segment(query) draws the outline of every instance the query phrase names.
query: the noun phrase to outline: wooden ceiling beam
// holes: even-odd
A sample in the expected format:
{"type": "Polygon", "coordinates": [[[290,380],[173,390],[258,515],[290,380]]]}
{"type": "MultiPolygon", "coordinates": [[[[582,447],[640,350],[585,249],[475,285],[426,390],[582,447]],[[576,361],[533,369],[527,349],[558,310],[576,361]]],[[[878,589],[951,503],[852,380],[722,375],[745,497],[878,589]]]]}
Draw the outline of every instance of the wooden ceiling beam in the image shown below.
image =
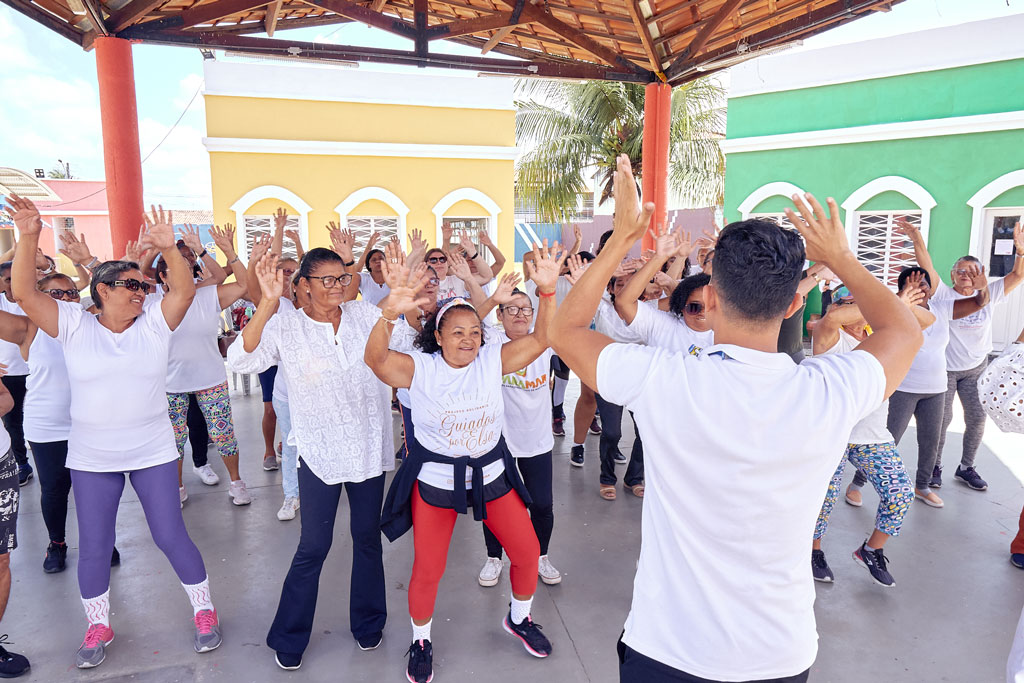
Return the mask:
{"type": "Polygon", "coordinates": [[[120,9],[110,15],[106,23],[108,30],[113,33],[118,33],[139,21],[162,5],[167,0],[132,0],[120,9]]]}
{"type": "Polygon", "coordinates": [[[492,36],[484,44],[481,48],[481,53],[482,55],[486,54],[493,49],[513,30],[514,26],[507,26],[500,29],[492,36]]]}
{"type": "Polygon", "coordinates": [[[331,11],[361,23],[412,39],[416,39],[416,30],[415,26],[401,19],[385,15],[380,12],[346,0],[302,0],[307,4],[331,11]]]}
{"type": "Polygon", "coordinates": [[[270,37],[273,37],[278,21],[278,17],[283,4],[283,0],[275,0],[266,8],[266,15],[263,22],[266,34],[270,37]]]}
{"type": "Polygon", "coordinates": [[[95,0],[82,0],[88,16],[94,31],[101,35],[106,36],[111,35],[106,26],[101,11],[95,0]]]}
{"type": "Polygon", "coordinates": [[[526,22],[513,19],[512,11],[468,19],[458,20],[433,26],[427,29],[426,33],[429,40],[443,39],[478,33],[491,30],[507,28],[509,29],[526,22]]]}
{"type": "MultiPolygon", "coordinates": [[[[353,20],[333,14],[319,16],[288,18],[279,18],[275,31],[279,31],[296,28],[331,25],[346,23],[352,23],[353,20]]],[[[243,35],[265,33],[265,27],[263,22],[251,22],[234,26],[220,26],[203,30],[228,35],[243,35]]]]}
{"type": "Polygon", "coordinates": [[[136,24],[128,30],[118,33],[122,37],[134,37],[135,33],[139,31],[146,32],[185,29],[204,24],[211,24],[220,19],[235,14],[251,10],[268,4],[271,0],[216,0],[210,3],[194,5],[190,8],[170,16],[155,20],[136,24]]]}
{"type": "Polygon", "coordinates": [[[631,18],[640,38],[645,52],[648,58],[652,71],[658,74],[662,74],[662,67],[660,58],[655,47],[648,23],[648,18],[643,15],[639,4],[639,0],[629,0],[628,8],[631,18]]]}
{"type": "Polygon", "coordinates": [[[683,66],[689,60],[696,57],[713,34],[745,0],[727,0],[711,18],[707,20],[686,48],[675,58],[669,71],[683,66]]]}
{"type": "Polygon", "coordinates": [[[34,5],[26,0],[0,0],[4,4],[46,27],[78,45],[82,45],[83,39],[83,33],[78,31],[65,22],[34,5]]]}

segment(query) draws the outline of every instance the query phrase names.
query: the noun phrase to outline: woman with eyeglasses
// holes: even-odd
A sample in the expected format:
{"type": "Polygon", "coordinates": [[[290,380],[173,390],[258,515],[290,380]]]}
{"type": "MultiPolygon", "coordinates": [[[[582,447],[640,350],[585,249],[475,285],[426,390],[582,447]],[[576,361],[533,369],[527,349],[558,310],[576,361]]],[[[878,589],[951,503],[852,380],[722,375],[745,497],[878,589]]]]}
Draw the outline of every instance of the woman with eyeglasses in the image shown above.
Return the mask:
{"type": "Polygon", "coordinates": [[[110,560],[114,545],[116,516],[127,473],[142,505],[154,541],[171,563],[193,607],[194,649],[203,653],[221,645],[221,633],[202,557],[185,528],[176,491],[177,450],[166,404],[166,378],[170,337],[186,315],[195,293],[191,272],[175,245],[171,214],[155,209],[146,218],[148,230],[143,243],[159,249],[168,266],[166,278],[171,288],[160,302],[146,303],[148,287],[136,262],[108,261],[94,269],[91,295],[100,313],[91,316],[77,304],[56,300],[36,287],[33,259],[42,225],[34,204],[12,194],[13,217],[21,235],[13,266],[14,296],[32,322],[63,346],[71,392],[71,428],[69,433],[67,465],[71,472],[79,531],[78,581],[89,626],[75,661],[80,669],[100,665],[114,636],[109,621],[110,560]]]}
{"type": "MultiPolygon", "coordinates": [[[[184,448],[189,435],[187,423],[190,395],[194,397],[205,420],[206,430],[221,456],[230,478],[228,492],[235,506],[251,504],[251,497],[239,472],[239,449],[234,430],[226,372],[217,341],[221,323],[221,312],[247,293],[247,272],[234,250],[234,229],[229,223],[225,229],[215,226],[209,232],[235,278],[235,282],[197,289],[186,314],[171,336],[166,383],[168,410],[179,455],[178,467],[179,495],[181,505],[189,498],[182,480],[184,448]]],[[[167,279],[168,262],[161,258],[156,267],[157,290],[149,296],[159,299],[170,292],[171,286],[167,279]]]]}
{"type": "Polygon", "coordinates": [[[279,605],[265,642],[274,650],[277,664],[288,671],[299,668],[311,635],[321,570],[332,543],[342,488],[348,495],[353,552],[349,601],[351,631],[361,649],[375,649],[381,641],[387,613],[379,518],[384,492],[385,472],[395,468],[389,388],[380,382],[363,361],[363,348],[381,309],[364,301],[345,301],[348,288],[354,288],[350,241],[343,256],[322,247],[309,250],[299,268],[299,289],[310,298],[306,308],[276,313],[285,285],[284,273],[278,267],[275,253],[262,257],[255,270],[262,293],[255,314],[228,351],[228,365],[233,371],[251,373],[277,364],[289,390],[290,438],[298,452],[298,488],[302,503],[300,541],[283,585],[279,605]]]}
{"type": "Polygon", "coordinates": [[[518,638],[530,654],[541,658],[551,654],[551,644],[529,615],[538,579],[539,544],[525,505],[531,501],[502,435],[504,412],[501,378],[531,365],[547,348],[546,330],[554,312],[555,282],[566,253],[557,258],[558,247],[536,246],[538,257],[534,275],[542,302],[534,332],[503,344],[486,342],[480,317],[466,299],[455,299],[441,306],[416,339],[417,352],[401,353],[390,349],[392,332],[400,315],[411,313],[423,303],[421,275],[410,272],[400,251],[386,252],[385,272],[392,292],[381,304],[384,312],[373,328],[365,353],[366,364],[389,386],[409,388],[416,437],[410,444],[411,453],[393,481],[381,517],[381,529],[392,542],[412,528],[415,553],[409,588],[409,609],[413,633],[406,675],[412,683],[425,683],[433,678],[431,627],[439,582],[443,574],[453,529],[458,514],[473,508],[474,516],[490,528],[511,558],[511,606],[502,623],[504,630],[518,638]]]}

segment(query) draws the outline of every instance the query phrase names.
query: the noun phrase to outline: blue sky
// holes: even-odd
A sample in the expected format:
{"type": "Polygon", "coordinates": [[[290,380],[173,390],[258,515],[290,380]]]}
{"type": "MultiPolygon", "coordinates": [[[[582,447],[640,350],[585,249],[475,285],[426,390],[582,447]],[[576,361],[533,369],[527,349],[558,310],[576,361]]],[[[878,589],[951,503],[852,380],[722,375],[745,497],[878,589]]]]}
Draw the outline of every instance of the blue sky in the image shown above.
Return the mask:
{"type": "MultiPolygon", "coordinates": [[[[93,180],[103,178],[102,148],[94,56],[7,7],[0,4],[0,133],[0,165],[30,170],[37,167],[51,169],[59,158],[70,163],[74,176],[93,180]]],[[[156,147],[202,85],[202,57],[196,49],[135,45],[134,55],[141,144],[144,157],[156,147]]],[[[201,142],[205,127],[202,95],[195,98],[179,124],[143,165],[146,200],[180,208],[210,208],[209,158],[201,142]]],[[[908,0],[887,13],[878,13],[804,42],[808,48],[843,43],[1024,12],[1024,0],[908,0]]],[[[411,48],[411,42],[355,23],[338,26],[278,33],[277,37],[392,48],[411,48]]],[[[446,53],[478,54],[473,48],[453,45],[442,48],[446,53]]],[[[375,70],[407,70],[411,67],[387,67],[363,64],[359,68],[375,70]]],[[[432,48],[440,52],[443,44],[434,42],[432,48]]]]}

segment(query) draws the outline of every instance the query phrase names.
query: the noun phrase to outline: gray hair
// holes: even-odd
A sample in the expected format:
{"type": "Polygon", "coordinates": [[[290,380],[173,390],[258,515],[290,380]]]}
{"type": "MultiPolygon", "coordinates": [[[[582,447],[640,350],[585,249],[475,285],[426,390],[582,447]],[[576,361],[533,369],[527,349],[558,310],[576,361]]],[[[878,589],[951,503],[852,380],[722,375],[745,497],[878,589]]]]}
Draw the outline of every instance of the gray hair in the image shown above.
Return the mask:
{"type": "Polygon", "coordinates": [[[97,285],[102,284],[111,285],[114,281],[118,280],[120,275],[131,270],[139,270],[139,266],[136,262],[123,260],[113,260],[104,262],[97,266],[92,272],[92,281],[90,287],[90,295],[97,309],[102,309],[102,301],[98,293],[97,285]]]}

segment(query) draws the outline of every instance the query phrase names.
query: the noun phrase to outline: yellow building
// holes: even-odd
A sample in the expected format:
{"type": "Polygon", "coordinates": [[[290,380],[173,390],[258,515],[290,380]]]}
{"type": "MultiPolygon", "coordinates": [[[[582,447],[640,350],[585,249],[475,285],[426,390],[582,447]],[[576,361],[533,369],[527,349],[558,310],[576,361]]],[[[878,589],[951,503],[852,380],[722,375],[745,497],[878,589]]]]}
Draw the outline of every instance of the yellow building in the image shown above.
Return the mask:
{"type": "Polygon", "coordinates": [[[298,230],[306,247],[329,246],[327,224],[331,221],[352,228],[357,234],[357,258],[372,230],[397,235],[407,247],[406,232],[420,228],[431,247],[440,243],[442,226],[484,229],[511,262],[513,258],[515,115],[511,79],[376,72],[318,65],[208,60],[204,62],[207,136],[203,141],[210,155],[215,222],[238,225],[238,241],[247,247],[239,250],[244,262],[255,236],[272,230],[272,215],[279,206],[288,210],[290,227],[298,230]]]}

